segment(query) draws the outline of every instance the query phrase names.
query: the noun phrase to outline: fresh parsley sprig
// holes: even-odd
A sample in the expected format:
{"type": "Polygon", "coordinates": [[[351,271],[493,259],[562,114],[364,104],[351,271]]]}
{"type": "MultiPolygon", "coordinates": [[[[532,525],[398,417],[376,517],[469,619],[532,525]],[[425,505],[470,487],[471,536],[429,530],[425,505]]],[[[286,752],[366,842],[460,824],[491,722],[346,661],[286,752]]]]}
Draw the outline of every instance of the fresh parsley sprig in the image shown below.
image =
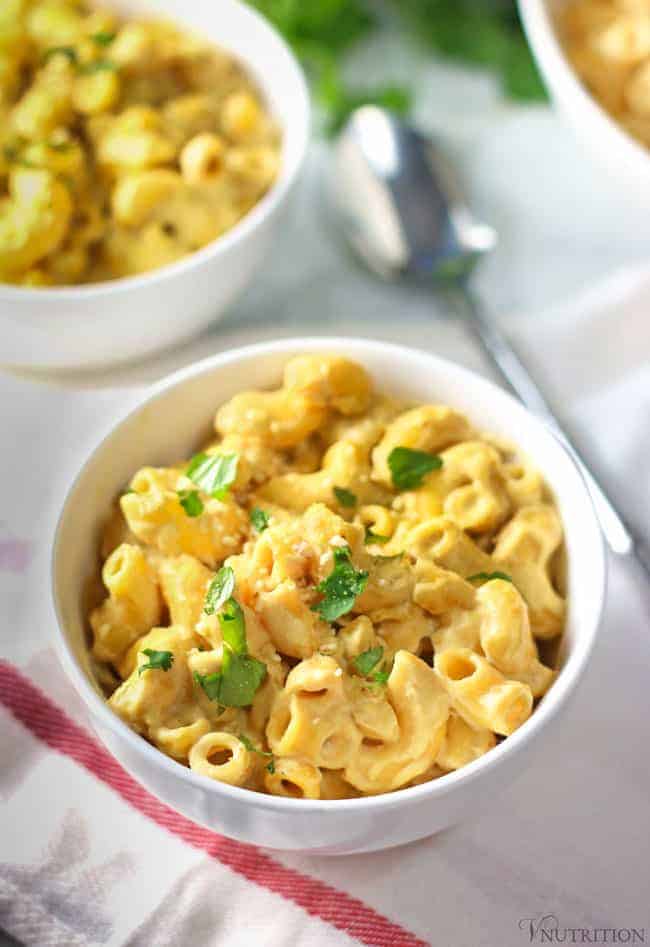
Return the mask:
{"type": "Polygon", "coordinates": [[[257,532],[261,533],[268,528],[270,518],[268,513],[259,507],[255,507],[251,509],[249,516],[251,523],[257,532]]]}
{"type": "Polygon", "coordinates": [[[385,684],[390,676],[390,670],[382,669],[375,670],[382,660],[384,655],[384,646],[378,645],[363,652],[355,657],[353,663],[355,668],[361,676],[367,678],[374,683],[381,684],[385,684]]]}
{"type": "Polygon", "coordinates": [[[274,757],[272,752],[265,751],[255,747],[251,740],[244,734],[239,734],[238,738],[243,744],[249,752],[255,753],[261,756],[270,758],[269,762],[265,768],[271,774],[275,773],[275,764],[274,757]]]}
{"type": "Polygon", "coordinates": [[[345,488],[334,486],[333,492],[338,503],[345,508],[353,508],[358,504],[357,496],[351,491],[345,488]]]}
{"type": "Polygon", "coordinates": [[[149,659],[148,662],[141,663],[138,668],[138,674],[140,675],[147,670],[157,670],[170,671],[174,660],[174,656],[172,652],[165,650],[157,650],[146,648],[141,652],[149,659]]]}
{"type": "Polygon", "coordinates": [[[425,476],[432,471],[440,469],[443,465],[443,459],[438,455],[402,446],[398,446],[391,451],[388,457],[388,465],[395,488],[399,490],[410,490],[420,486],[425,476]]]}
{"type": "Polygon", "coordinates": [[[225,603],[230,599],[233,593],[235,584],[235,575],[233,569],[228,566],[223,566],[218,571],[210,583],[207,590],[204,605],[204,614],[211,615],[225,603]]]}
{"type": "Polygon", "coordinates": [[[332,622],[351,610],[357,598],[365,589],[368,579],[368,572],[364,570],[355,570],[351,560],[351,552],[348,546],[334,548],[334,567],[331,573],[316,587],[323,597],[318,603],[312,606],[312,611],[318,612],[325,621],[332,622]]]}
{"type": "Polygon", "coordinates": [[[234,453],[230,454],[218,454],[210,455],[203,453],[197,453],[190,461],[185,474],[201,491],[216,499],[223,500],[228,493],[231,485],[235,482],[237,474],[238,455],[234,453]]]}
{"type": "Polygon", "coordinates": [[[512,583],[513,581],[511,576],[504,572],[498,570],[491,572],[482,571],[467,577],[465,581],[472,582],[485,582],[498,579],[512,583]]]}
{"type": "Polygon", "coordinates": [[[194,679],[209,699],[215,701],[221,707],[247,707],[252,703],[254,696],[267,674],[266,665],[248,654],[244,612],[238,602],[232,597],[235,582],[234,571],[229,567],[222,567],[212,581],[208,589],[204,611],[209,615],[220,607],[219,620],[223,641],[223,653],[220,671],[205,675],[195,672],[194,679]]]}
{"type": "Polygon", "coordinates": [[[179,501],[185,512],[190,517],[195,518],[201,515],[204,511],[204,505],[197,490],[177,490],[179,501]]]}

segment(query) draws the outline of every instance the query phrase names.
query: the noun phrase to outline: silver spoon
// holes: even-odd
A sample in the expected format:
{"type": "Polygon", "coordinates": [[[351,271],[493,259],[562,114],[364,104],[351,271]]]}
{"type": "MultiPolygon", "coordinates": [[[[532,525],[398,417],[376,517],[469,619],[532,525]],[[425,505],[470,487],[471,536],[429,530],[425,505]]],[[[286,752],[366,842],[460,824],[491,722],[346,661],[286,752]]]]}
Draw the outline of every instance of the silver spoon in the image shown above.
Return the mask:
{"type": "Polygon", "coordinates": [[[497,243],[494,229],[476,220],[465,203],[453,173],[434,143],[381,108],[366,106],[354,111],[337,141],[334,160],[333,197],[347,240],[371,270],[386,280],[408,279],[424,281],[451,297],[509,389],[553,430],[580,466],[588,486],[606,540],[613,553],[626,556],[635,555],[650,576],[650,546],[633,531],[613,505],[567,437],[543,395],[512,346],[486,314],[470,290],[469,278],[476,262],[497,243]]]}

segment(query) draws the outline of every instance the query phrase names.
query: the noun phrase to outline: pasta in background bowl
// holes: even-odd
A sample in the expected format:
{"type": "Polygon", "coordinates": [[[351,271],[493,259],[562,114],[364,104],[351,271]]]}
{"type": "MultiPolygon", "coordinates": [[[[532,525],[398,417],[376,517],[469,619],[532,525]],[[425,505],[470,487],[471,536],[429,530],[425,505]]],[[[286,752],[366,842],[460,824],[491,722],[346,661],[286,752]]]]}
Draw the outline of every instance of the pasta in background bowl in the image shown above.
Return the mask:
{"type": "Polygon", "coordinates": [[[543,426],[497,387],[450,363],[402,348],[359,340],[306,340],[267,344],[220,355],[171,377],[107,436],[81,472],[66,501],[54,548],[54,589],[64,664],[90,709],[100,736],[125,766],[158,795],[190,817],[230,836],[271,847],[341,853],[383,848],[427,835],[463,817],[509,781],[535,749],[542,753],[541,736],[581,674],[597,629],[604,589],[603,544],[584,484],[568,455],[543,426]],[[366,375],[325,357],[341,351],[365,367],[374,389],[402,403],[449,405],[441,468],[424,471],[430,486],[418,486],[397,447],[431,455],[434,444],[420,438],[432,425],[412,424],[400,406],[381,400],[369,407],[366,375]],[[564,623],[564,608],[546,569],[544,607],[537,607],[540,556],[549,558],[560,543],[559,522],[564,524],[568,565],[566,622],[556,677],[534,658],[522,591],[538,640],[555,636],[564,623]],[[133,483],[121,501],[131,532],[118,522],[108,536],[104,577],[113,597],[96,595],[97,553],[111,505],[133,483]],[[239,437],[241,460],[235,472],[211,446],[189,465],[178,461],[209,441],[215,406],[221,404],[217,423],[230,451],[239,437]],[[115,685],[127,678],[111,700],[123,720],[107,706],[87,647],[87,612],[94,607],[95,655],[115,685]],[[242,450],[246,427],[276,439],[259,453],[242,450]],[[398,759],[371,766],[385,744],[405,738],[398,759]],[[158,571],[173,623],[164,618],[151,570],[158,571]],[[537,519],[541,504],[546,518],[542,530],[514,527],[520,517],[537,519]],[[241,396],[242,376],[275,395],[241,396]],[[309,434],[319,430],[326,453],[325,471],[309,434]],[[375,440],[370,478],[358,457],[375,440]],[[534,466],[521,465],[504,442],[513,442],[534,466]],[[390,557],[398,545],[410,547],[409,563],[390,557]],[[508,463],[515,493],[501,490],[508,463]],[[125,719],[165,751],[156,748],[126,726],[125,719]],[[500,635],[504,614],[516,637],[500,635]],[[287,361],[289,365],[288,388],[278,388],[287,361]],[[230,546],[236,554],[219,573],[230,546]],[[531,715],[533,698],[547,692],[531,715]],[[326,389],[331,405],[317,404],[326,389]]]}
{"type": "MultiPolygon", "coordinates": [[[[69,6],[42,0],[24,13],[32,31],[43,26],[43,36],[25,58],[33,72],[31,87],[0,103],[3,116],[1,172],[14,197],[3,200],[0,218],[0,365],[46,369],[83,367],[129,359],[164,348],[212,323],[253,278],[272,242],[305,154],[309,127],[309,101],[302,71],[281,37],[258,13],[237,0],[192,0],[107,0],[89,4],[96,12],[58,24],[57,16],[69,6]],[[55,21],[55,27],[28,19],[43,9],[55,21]],[[149,41],[152,45],[149,74],[139,74],[149,41]]],[[[12,87],[4,69],[2,83],[12,87]]]]}
{"type": "MultiPolygon", "coordinates": [[[[648,17],[648,7],[644,0],[633,0],[628,4],[607,0],[602,4],[589,0],[519,0],[518,7],[528,40],[545,83],[554,102],[584,146],[585,157],[608,171],[613,188],[621,201],[635,207],[650,207],[650,155],[640,140],[645,135],[643,117],[632,113],[620,102],[621,80],[629,70],[625,65],[621,68],[621,46],[634,43],[624,22],[605,43],[613,57],[612,69],[601,75],[602,58],[587,51],[582,55],[579,71],[575,68],[565,47],[567,11],[578,11],[578,17],[587,27],[591,11],[595,11],[596,18],[606,19],[625,5],[632,20],[635,16],[648,17]],[[623,121],[611,116],[605,108],[614,106],[623,121]],[[589,77],[593,95],[579,73],[589,77]]],[[[575,13],[572,31],[575,39],[575,13]]]]}

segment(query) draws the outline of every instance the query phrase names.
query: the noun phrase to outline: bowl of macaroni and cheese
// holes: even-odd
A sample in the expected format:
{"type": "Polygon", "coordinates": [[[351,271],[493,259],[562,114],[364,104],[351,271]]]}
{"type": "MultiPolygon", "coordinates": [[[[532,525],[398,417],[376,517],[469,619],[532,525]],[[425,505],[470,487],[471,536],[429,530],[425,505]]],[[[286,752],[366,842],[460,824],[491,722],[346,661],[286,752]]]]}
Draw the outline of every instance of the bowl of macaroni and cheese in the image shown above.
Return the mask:
{"type": "Polygon", "coordinates": [[[650,203],[650,13],[647,3],[622,0],[520,0],[519,9],[529,42],[546,85],[554,101],[596,162],[611,172],[623,199],[650,203]]]}
{"type": "Polygon", "coordinates": [[[59,649],[67,672],[84,700],[97,733],[123,765],[153,792],[187,816],[227,835],[263,846],[328,853],[371,851],[424,837],[471,814],[498,792],[535,756],[543,763],[545,736],[583,671],[596,633],[603,601],[605,568],[601,535],[582,477],[557,439],[512,398],[482,378],[442,359],[397,346],[356,339],[302,339],[263,344],[216,355],[164,381],[101,441],[68,493],[57,530],[53,563],[59,649]]]}
{"type": "Polygon", "coordinates": [[[308,98],[300,66],[277,33],[259,14],[238,0],[181,2],[174,0],[12,0],[0,13],[0,323],[3,337],[0,362],[20,366],[67,368],[127,359],[163,348],[213,322],[253,277],[270,245],[306,149],[309,120],[308,98]]]}

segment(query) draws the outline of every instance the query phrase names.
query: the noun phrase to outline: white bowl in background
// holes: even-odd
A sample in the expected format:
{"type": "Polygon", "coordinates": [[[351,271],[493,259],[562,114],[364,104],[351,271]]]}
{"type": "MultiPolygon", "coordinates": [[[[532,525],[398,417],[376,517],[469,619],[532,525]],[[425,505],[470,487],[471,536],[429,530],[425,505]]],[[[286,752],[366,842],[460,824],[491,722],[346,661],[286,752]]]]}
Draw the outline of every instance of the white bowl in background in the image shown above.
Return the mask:
{"type": "Polygon", "coordinates": [[[536,754],[542,754],[546,739],[583,672],[597,632],[605,591],[605,561],[602,537],[585,484],[571,457],[545,426],[505,392],[483,378],[448,361],[399,346],[352,338],[306,338],[265,343],[218,354],[180,371],[155,386],[147,397],[104,436],[70,488],[58,523],[53,552],[53,597],[58,620],[56,646],[67,674],[86,705],[93,728],[123,766],[158,797],[194,821],[233,838],[271,848],[335,854],[380,850],[427,836],[475,813],[503,790],[536,754]],[[168,464],[191,454],[211,430],[216,407],[244,387],[268,388],[278,385],[285,362],[293,354],[316,351],[341,352],[365,365],[379,390],[407,399],[448,403],[466,413],[477,426],[516,442],[532,458],[550,485],[564,522],[568,555],[569,609],[558,678],[526,724],[488,753],[462,769],[425,784],[374,797],[331,801],[287,799],[214,782],[177,763],[137,735],[111,711],[93,681],[89,667],[84,587],[99,567],[98,552],[102,525],[114,500],[140,466],[168,464]]]}
{"type": "Polygon", "coordinates": [[[555,104],[573,129],[593,161],[610,173],[613,187],[617,188],[623,200],[650,206],[650,155],[646,148],[625,131],[602,107],[586,88],[567,57],[560,41],[556,25],[559,13],[569,0],[518,0],[520,14],[529,43],[546,86],[555,104]]]}
{"type": "Polygon", "coordinates": [[[102,5],[126,14],[161,16],[198,32],[234,54],[254,76],[283,133],[281,170],[277,182],[254,208],[228,232],[200,250],[175,263],[141,275],[83,286],[35,289],[0,284],[0,366],[38,369],[70,369],[127,360],[159,350],[194,334],[217,319],[255,276],[281,222],[282,213],[304,158],[309,134],[310,115],[309,98],[301,68],[279,34],[259,14],[238,0],[101,0],[102,5]]]}

